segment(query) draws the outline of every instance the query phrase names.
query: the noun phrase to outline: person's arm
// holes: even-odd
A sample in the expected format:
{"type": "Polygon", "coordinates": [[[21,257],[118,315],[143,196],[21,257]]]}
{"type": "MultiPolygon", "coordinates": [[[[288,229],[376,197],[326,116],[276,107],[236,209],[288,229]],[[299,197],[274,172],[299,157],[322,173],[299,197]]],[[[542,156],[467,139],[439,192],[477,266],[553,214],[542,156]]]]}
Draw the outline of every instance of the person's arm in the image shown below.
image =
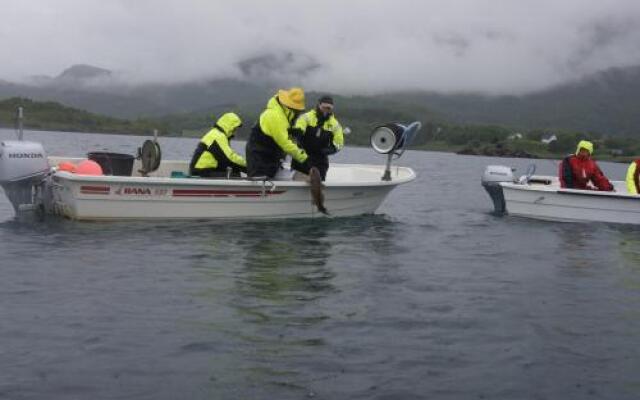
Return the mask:
{"type": "Polygon", "coordinates": [[[322,154],[327,155],[332,155],[336,153],[342,149],[344,145],[344,141],[343,130],[341,126],[336,119],[332,117],[331,124],[331,141],[326,148],[321,150],[322,154]]]}
{"type": "Polygon", "coordinates": [[[344,138],[343,129],[341,125],[337,120],[338,119],[334,119],[336,124],[333,133],[332,143],[336,150],[336,152],[341,150],[344,146],[344,138]]]}
{"type": "Polygon", "coordinates": [[[272,138],[275,142],[283,151],[291,156],[295,160],[301,163],[307,160],[308,156],[306,152],[298,147],[290,138],[288,130],[289,128],[288,124],[282,122],[277,118],[265,112],[261,117],[260,123],[263,132],[272,138]]]}
{"type": "Polygon", "coordinates": [[[591,179],[596,188],[600,191],[613,191],[614,187],[608,179],[603,173],[595,161],[594,162],[594,173],[591,179]]]}
{"type": "Polygon", "coordinates": [[[229,145],[228,138],[221,136],[214,140],[208,150],[213,154],[216,159],[220,163],[234,166],[237,169],[246,172],[246,160],[241,156],[234,151],[229,145]]]}

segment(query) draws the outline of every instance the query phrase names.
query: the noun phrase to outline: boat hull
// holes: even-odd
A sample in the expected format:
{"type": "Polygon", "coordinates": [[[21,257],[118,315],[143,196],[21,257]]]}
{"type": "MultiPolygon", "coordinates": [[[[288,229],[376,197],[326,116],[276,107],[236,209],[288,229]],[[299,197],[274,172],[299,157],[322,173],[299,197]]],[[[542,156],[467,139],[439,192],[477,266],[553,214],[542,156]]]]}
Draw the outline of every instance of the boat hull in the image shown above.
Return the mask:
{"type": "MultiPolygon", "coordinates": [[[[556,184],[543,185],[533,184],[501,183],[508,215],[545,220],[572,222],[603,222],[627,224],[640,224],[640,197],[628,194],[624,188],[624,182],[615,182],[617,192],[603,192],[583,190],[563,189],[556,184]]],[[[549,176],[549,181],[558,182],[549,176]]]]}
{"type": "MultiPolygon", "coordinates": [[[[304,181],[264,181],[151,177],[80,176],[66,172],[56,172],[51,178],[46,191],[44,203],[49,212],[77,220],[110,220],[149,219],[153,220],[184,219],[264,219],[325,217],[312,202],[308,183],[304,181]]],[[[395,179],[389,182],[380,180],[384,169],[377,166],[345,166],[334,168],[334,179],[325,183],[324,191],[325,205],[331,216],[342,217],[375,213],[390,191],[398,185],[413,180],[416,176],[411,169],[398,167],[395,179]]]]}

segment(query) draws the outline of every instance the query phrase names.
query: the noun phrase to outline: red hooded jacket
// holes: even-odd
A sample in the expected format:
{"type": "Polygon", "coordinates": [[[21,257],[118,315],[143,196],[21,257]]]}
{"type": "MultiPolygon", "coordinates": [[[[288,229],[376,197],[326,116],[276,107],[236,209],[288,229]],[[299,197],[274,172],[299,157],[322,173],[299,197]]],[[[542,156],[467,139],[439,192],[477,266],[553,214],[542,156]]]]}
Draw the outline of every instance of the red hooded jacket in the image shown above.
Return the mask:
{"type": "Polygon", "coordinates": [[[561,162],[559,168],[559,177],[562,188],[567,188],[588,190],[611,191],[615,188],[602,172],[595,161],[590,158],[580,158],[575,155],[570,155],[561,162]],[[593,184],[596,189],[588,186],[589,181],[593,184]]]}

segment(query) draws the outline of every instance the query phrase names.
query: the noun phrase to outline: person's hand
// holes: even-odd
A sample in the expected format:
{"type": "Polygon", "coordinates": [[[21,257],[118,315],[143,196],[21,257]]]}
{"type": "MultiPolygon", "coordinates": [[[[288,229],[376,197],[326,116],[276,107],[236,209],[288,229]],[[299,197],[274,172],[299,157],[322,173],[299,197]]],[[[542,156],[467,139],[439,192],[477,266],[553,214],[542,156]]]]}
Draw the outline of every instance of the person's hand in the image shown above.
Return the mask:
{"type": "Polygon", "coordinates": [[[329,144],[329,146],[325,148],[321,151],[323,155],[331,155],[337,153],[338,150],[337,149],[333,144],[329,144]]]}
{"type": "Polygon", "coordinates": [[[292,163],[292,168],[293,168],[298,171],[308,175],[311,167],[311,165],[308,157],[304,162],[302,162],[292,163]]]}

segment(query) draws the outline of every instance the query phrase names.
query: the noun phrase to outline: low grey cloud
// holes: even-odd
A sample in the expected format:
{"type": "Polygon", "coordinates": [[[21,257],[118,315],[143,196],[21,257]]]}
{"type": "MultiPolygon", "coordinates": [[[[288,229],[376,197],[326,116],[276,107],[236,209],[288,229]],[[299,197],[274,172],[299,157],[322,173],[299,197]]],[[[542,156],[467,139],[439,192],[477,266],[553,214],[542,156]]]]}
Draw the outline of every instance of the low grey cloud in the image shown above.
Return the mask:
{"type": "Polygon", "coordinates": [[[583,25],[578,27],[578,31],[584,39],[580,46],[576,48],[573,54],[568,60],[568,67],[573,70],[590,70],[590,65],[625,65],[625,60],[635,64],[634,58],[623,55],[625,51],[640,53],[640,15],[621,15],[616,17],[606,16],[589,21],[583,25]]]}
{"type": "Polygon", "coordinates": [[[470,46],[470,40],[460,35],[454,34],[448,34],[434,33],[432,38],[436,44],[441,46],[448,47],[452,50],[455,55],[459,56],[463,56],[465,52],[470,46]]]}
{"type": "Polygon", "coordinates": [[[0,67],[0,79],[17,80],[36,75],[57,75],[73,64],[89,64],[114,71],[114,76],[126,82],[176,82],[200,79],[230,78],[273,81],[348,94],[364,94],[398,90],[479,91],[494,93],[518,93],[537,90],[607,68],[640,64],[640,2],[633,0],[612,0],[605,2],[594,0],[454,0],[447,2],[436,0],[327,0],[320,2],[242,0],[226,1],[184,0],[33,0],[20,2],[0,0],[3,6],[3,22],[0,26],[0,44],[5,55],[0,67]]]}

